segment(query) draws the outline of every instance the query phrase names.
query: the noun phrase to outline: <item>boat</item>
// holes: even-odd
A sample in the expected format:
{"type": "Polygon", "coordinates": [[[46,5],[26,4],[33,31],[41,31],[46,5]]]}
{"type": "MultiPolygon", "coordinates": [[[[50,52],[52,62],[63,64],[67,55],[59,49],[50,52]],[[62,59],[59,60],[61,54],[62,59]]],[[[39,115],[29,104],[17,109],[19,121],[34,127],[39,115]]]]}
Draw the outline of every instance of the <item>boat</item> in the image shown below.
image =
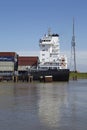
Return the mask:
{"type": "Polygon", "coordinates": [[[40,54],[39,61],[39,62],[37,66],[37,68],[35,68],[31,67],[30,72],[31,75],[33,75],[33,80],[43,80],[44,82],[45,76],[51,76],[53,81],[69,81],[69,70],[67,66],[67,57],[64,55],[60,55],[60,47],[59,38],[59,34],[55,34],[50,32],[49,30],[47,35],[46,33],[39,41],[40,54]]]}

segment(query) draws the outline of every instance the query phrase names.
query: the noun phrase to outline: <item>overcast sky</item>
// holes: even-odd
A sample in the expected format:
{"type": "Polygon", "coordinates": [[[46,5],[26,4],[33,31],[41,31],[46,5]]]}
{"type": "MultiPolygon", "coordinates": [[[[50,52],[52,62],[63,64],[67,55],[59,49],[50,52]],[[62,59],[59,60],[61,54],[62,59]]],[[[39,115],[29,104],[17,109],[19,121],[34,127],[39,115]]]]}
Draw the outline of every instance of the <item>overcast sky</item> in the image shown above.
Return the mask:
{"type": "Polygon", "coordinates": [[[73,18],[74,16],[75,22],[75,28],[76,48],[77,69],[79,71],[85,71],[87,72],[87,28],[87,0],[0,0],[0,51],[14,51],[20,54],[25,55],[38,55],[39,49],[39,40],[44,34],[48,32],[48,28],[51,28],[52,33],[58,33],[60,37],[60,48],[62,53],[66,52],[68,59],[68,65],[70,61],[71,48],[72,30],[73,18]]]}

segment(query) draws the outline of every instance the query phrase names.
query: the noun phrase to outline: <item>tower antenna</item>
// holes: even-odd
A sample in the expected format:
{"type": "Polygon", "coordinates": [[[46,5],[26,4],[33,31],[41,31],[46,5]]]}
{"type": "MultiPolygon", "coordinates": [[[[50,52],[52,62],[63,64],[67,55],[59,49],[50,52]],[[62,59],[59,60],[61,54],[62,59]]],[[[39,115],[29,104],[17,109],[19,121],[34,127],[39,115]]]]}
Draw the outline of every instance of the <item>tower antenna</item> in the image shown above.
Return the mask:
{"type": "Polygon", "coordinates": [[[76,66],[76,49],[75,36],[75,30],[74,21],[74,17],[73,20],[73,34],[71,44],[71,53],[73,54],[71,54],[73,58],[72,61],[73,59],[74,70],[72,71],[76,72],[77,71],[76,66]]]}

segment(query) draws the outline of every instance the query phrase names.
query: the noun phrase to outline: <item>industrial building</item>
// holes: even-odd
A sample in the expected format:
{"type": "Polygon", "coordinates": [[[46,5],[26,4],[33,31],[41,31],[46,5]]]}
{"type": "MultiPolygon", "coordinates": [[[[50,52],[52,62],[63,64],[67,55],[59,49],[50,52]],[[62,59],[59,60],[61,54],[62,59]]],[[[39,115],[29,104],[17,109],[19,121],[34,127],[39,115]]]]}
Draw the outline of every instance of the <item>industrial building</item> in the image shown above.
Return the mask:
{"type": "Polygon", "coordinates": [[[18,54],[15,52],[0,52],[0,80],[3,76],[4,79],[11,79],[13,74],[14,74],[15,70],[16,72],[18,68],[18,54]]]}
{"type": "Polygon", "coordinates": [[[29,56],[31,57],[27,56],[20,56],[15,52],[0,52],[0,81],[2,78],[8,80],[12,79],[12,75],[13,77],[16,73],[18,75],[23,74],[29,71],[30,68],[37,67],[37,66],[39,59],[37,56],[29,56]]]}
{"type": "Polygon", "coordinates": [[[26,71],[32,67],[36,67],[38,63],[38,57],[34,57],[24,56],[19,56],[18,59],[18,71],[26,71]]]}

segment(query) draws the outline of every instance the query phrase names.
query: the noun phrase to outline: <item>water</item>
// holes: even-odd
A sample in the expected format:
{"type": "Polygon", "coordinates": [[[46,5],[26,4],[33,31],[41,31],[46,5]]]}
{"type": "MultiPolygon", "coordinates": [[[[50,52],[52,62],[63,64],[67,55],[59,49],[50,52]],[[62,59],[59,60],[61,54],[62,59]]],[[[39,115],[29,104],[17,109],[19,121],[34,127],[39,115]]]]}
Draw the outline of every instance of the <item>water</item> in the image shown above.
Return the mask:
{"type": "Polygon", "coordinates": [[[69,83],[61,83],[56,82],[50,83],[39,83],[35,82],[31,83],[0,83],[0,130],[86,130],[87,128],[87,80],[79,80],[75,81],[69,81],[69,83]]]}

